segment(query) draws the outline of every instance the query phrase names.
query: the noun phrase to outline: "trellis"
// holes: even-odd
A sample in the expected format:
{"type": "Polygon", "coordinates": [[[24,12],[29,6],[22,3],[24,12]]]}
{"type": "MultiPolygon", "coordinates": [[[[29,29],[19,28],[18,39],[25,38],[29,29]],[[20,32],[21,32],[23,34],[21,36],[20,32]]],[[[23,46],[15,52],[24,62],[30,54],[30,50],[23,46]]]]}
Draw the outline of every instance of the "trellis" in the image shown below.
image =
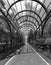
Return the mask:
{"type": "MultiPolygon", "coordinates": [[[[8,10],[6,9],[6,7],[3,6],[3,9],[2,8],[0,8],[0,11],[2,13],[2,16],[0,16],[0,18],[3,18],[9,26],[10,29],[10,36],[12,36],[12,31],[11,30],[12,30],[11,25],[13,27],[13,29],[15,29],[17,32],[21,27],[19,27],[19,26],[21,23],[24,23],[25,21],[28,21],[33,24],[36,28],[35,32],[39,29],[41,29],[39,30],[43,37],[43,30],[44,30],[44,26],[45,26],[46,22],[49,17],[51,11],[49,13],[49,10],[48,9],[50,7],[51,4],[51,2],[48,5],[47,7],[45,5],[46,0],[44,0],[44,2],[43,3],[38,0],[33,0],[31,1],[31,10],[27,10],[27,7],[26,10],[22,10],[22,6],[21,3],[23,1],[24,2],[24,0],[18,0],[18,1],[16,1],[14,0],[14,3],[10,5],[9,0],[6,1],[8,2],[9,6],[8,10]],[[37,4],[36,4],[35,10],[32,10],[33,6],[32,6],[32,2],[36,2],[37,4]],[[17,6],[18,4],[17,3],[20,3],[21,11],[20,12],[18,11],[17,6]],[[37,12],[37,8],[39,4],[42,7],[40,8],[39,12],[37,12]],[[13,14],[13,16],[10,14],[10,10],[12,11],[13,14]],[[34,19],[32,21],[30,19],[28,20],[29,17],[34,19]],[[6,15],[3,9],[5,9],[6,12],[7,14],[6,15]],[[15,6],[16,9],[16,11],[14,9],[13,6],[15,6]],[[19,20],[21,22],[20,24],[18,23],[19,20]],[[42,13],[43,10],[43,13],[42,16],[40,14],[42,13]],[[18,24],[18,26],[15,26],[15,24],[18,24]],[[26,13],[24,16],[23,13],[26,13]],[[27,14],[27,13],[30,13],[30,14],[27,14]],[[20,20],[23,19],[22,21],[20,20]],[[38,25],[35,24],[37,23],[38,25]],[[20,16],[20,14],[22,15],[20,16]],[[34,21],[36,21],[36,23],[34,21]],[[41,32],[40,30],[42,30],[41,32]],[[1,17],[4,16],[4,17],[1,17]],[[33,14],[31,15],[31,14],[33,14]],[[26,17],[24,18],[24,17],[26,17]],[[17,11],[17,12],[16,11],[17,11]],[[40,28],[41,27],[41,28],[40,28]]],[[[13,53],[14,51],[17,50],[17,47],[15,46],[15,47],[13,47],[13,52],[11,48],[11,52],[9,51],[9,53],[3,55],[3,57],[1,56],[1,59],[0,60],[7,57],[7,56],[9,56],[10,54],[13,53]],[[4,56],[5,55],[5,56],[4,56]]],[[[12,41],[11,41],[11,46],[12,46],[12,41]]],[[[25,1],[26,4],[26,1],[25,1]]],[[[23,46],[24,44],[22,46],[23,46]]],[[[2,2],[1,2],[2,3],[2,2]]]]}

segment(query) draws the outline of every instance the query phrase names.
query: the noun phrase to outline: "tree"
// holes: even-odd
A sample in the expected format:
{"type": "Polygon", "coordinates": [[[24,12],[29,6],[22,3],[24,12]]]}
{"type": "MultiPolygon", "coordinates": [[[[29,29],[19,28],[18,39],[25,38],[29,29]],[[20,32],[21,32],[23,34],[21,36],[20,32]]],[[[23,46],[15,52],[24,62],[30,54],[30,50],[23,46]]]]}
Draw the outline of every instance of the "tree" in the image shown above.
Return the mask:
{"type": "Polygon", "coordinates": [[[6,4],[2,1],[4,0],[0,0],[0,2],[2,5],[3,6],[6,4]]]}

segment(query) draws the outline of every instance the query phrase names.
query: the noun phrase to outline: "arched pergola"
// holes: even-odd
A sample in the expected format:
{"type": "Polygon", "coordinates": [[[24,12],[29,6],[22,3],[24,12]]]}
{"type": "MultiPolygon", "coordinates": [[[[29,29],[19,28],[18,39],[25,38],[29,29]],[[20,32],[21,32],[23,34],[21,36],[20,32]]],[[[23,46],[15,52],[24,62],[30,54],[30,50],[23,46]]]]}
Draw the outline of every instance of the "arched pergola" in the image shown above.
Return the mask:
{"type": "MultiPolygon", "coordinates": [[[[20,29],[22,29],[24,31],[25,28],[25,31],[26,31],[26,28],[29,28],[30,27],[31,29],[36,29],[34,30],[34,34],[37,31],[37,34],[39,32],[41,33],[41,36],[43,36],[43,31],[44,31],[45,25],[50,16],[51,17],[51,15],[50,15],[51,13],[50,13],[51,11],[48,10],[49,5],[50,6],[50,2],[46,8],[45,4],[44,4],[46,0],[45,0],[42,2],[40,0],[30,0],[28,4],[27,0],[13,0],[13,3],[12,4],[10,3],[11,2],[11,0],[7,0],[8,7],[6,8],[6,6],[3,6],[3,8],[0,8],[0,12],[1,12],[2,16],[0,16],[0,19],[4,19],[4,21],[3,22],[6,22],[8,25],[10,31],[11,46],[13,47],[10,49],[11,50],[11,52],[8,51],[9,53],[5,54],[5,56],[3,55],[4,57],[1,56],[1,59],[2,59],[8,56],[9,55],[14,52],[15,50],[17,50],[18,48],[17,47],[20,46],[20,48],[19,49],[24,45],[24,43],[22,45],[21,44],[19,45],[18,43],[18,46],[17,46],[16,42],[15,45],[14,44],[12,44],[13,42],[12,42],[12,36],[13,38],[16,39],[16,37],[14,38],[13,31],[12,30],[12,28],[17,31],[15,32],[17,34],[17,39],[18,39],[18,37],[19,37],[19,39],[21,39],[22,40],[23,37],[21,37],[21,36],[23,36],[23,35],[21,35],[22,33],[20,32],[21,30],[20,29]],[[24,5],[21,4],[24,3],[24,5]],[[36,6],[35,6],[35,3],[36,3],[36,6]],[[27,5],[29,5],[28,7],[27,5]],[[28,26],[28,27],[25,26],[28,26]],[[20,38],[19,35],[20,35],[20,38]],[[32,4],[30,5],[30,4],[32,4]],[[38,9],[38,8],[40,8],[38,9]],[[5,12],[7,12],[5,13],[5,12]],[[18,34],[18,33],[20,33],[18,34]],[[14,50],[12,51],[12,50],[14,50]],[[22,24],[22,25],[21,25],[22,24]],[[20,45],[21,45],[21,46],[20,45]]],[[[19,41],[21,43],[20,40],[19,41]]],[[[29,31],[29,29],[28,30],[29,31]]],[[[6,1],[6,0],[5,0],[6,1]]],[[[17,41],[17,40],[16,40],[17,41]]]]}

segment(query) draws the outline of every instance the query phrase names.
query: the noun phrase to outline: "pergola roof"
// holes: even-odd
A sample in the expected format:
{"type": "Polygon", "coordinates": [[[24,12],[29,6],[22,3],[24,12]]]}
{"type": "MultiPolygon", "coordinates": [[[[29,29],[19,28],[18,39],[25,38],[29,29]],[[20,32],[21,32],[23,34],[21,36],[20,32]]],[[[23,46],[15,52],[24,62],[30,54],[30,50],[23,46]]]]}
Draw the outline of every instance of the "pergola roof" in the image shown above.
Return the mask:
{"type": "MultiPolygon", "coordinates": [[[[0,15],[0,19],[2,19],[2,21],[0,20],[1,22],[0,22],[1,23],[1,22],[4,22],[7,23],[7,24],[5,24],[5,26],[8,24],[8,27],[9,27],[9,33],[10,33],[10,40],[12,37],[11,37],[13,32],[18,35],[17,36],[19,36],[19,34],[17,34],[18,32],[20,32],[20,31],[24,33],[26,35],[29,33],[30,29],[32,31],[33,30],[33,32],[35,32],[36,33],[37,30],[37,33],[41,33],[41,31],[43,28],[42,27],[43,25],[42,24],[44,24],[44,22],[46,22],[47,21],[47,19],[50,13],[49,14],[50,6],[51,6],[51,1],[49,0],[47,5],[45,3],[47,3],[47,0],[3,0],[5,4],[3,7],[0,8],[0,11],[2,15],[0,15]],[[5,12],[7,12],[5,13],[5,12]],[[1,17],[1,16],[3,16],[1,17]],[[12,29],[14,29],[12,30],[12,29]],[[20,30],[18,31],[18,30],[20,30]],[[48,16],[47,16],[48,15],[48,16]],[[14,32],[15,31],[15,32],[14,32]],[[16,33],[15,32],[16,32],[16,33]]],[[[13,44],[13,47],[14,47],[14,44],[13,44]]],[[[3,3],[1,2],[1,4],[3,3]]],[[[38,34],[36,35],[37,36],[38,34]]],[[[27,37],[27,36],[24,36],[27,37]]],[[[3,23],[2,23],[4,25],[3,23]]],[[[21,38],[22,39],[22,37],[21,38]]],[[[16,40],[18,39],[18,38],[16,40]]],[[[11,42],[12,43],[12,41],[11,42]]],[[[15,44],[16,45],[16,43],[15,44]]],[[[1,25],[0,26],[1,26],[1,25]]],[[[2,26],[3,27],[3,26],[2,26]]],[[[13,34],[14,35],[14,34],[13,34]]],[[[9,37],[9,36],[8,36],[9,37]]],[[[12,45],[12,44],[11,45],[12,45]]]]}

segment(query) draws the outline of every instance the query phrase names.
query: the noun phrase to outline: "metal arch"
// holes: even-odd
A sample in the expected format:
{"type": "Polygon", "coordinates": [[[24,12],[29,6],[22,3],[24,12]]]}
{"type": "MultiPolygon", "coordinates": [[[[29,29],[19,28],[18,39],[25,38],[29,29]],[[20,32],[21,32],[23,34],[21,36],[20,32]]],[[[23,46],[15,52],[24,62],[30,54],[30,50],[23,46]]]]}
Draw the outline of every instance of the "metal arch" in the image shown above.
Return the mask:
{"type": "MultiPolygon", "coordinates": [[[[33,23],[35,26],[37,28],[36,24],[29,20],[27,20],[29,22],[33,23]]],[[[26,20],[23,20],[25,21],[21,21],[24,22],[26,21],[26,20]]],[[[21,23],[20,22],[20,24],[21,24],[21,23]]]]}
{"type": "MultiPolygon", "coordinates": [[[[35,26],[37,28],[36,24],[29,20],[27,20],[29,22],[33,23],[35,26]]],[[[24,21],[22,21],[23,23],[24,21]]],[[[26,20],[25,20],[26,21],[26,20]]],[[[34,27],[33,28],[34,28],[34,27]]]]}
{"type": "MultiPolygon", "coordinates": [[[[12,39],[11,39],[11,28],[8,22],[7,22],[7,19],[3,15],[0,15],[0,18],[2,18],[4,20],[3,22],[6,22],[8,25],[9,26],[9,31],[10,31],[10,46],[12,43],[11,43],[12,42],[12,39]]],[[[2,53],[3,54],[3,56],[0,56],[0,61],[4,59],[7,57],[7,55],[9,55],[9,53],[8,53],[10,51],[8,50],[8,52],[4,52],[2,53]],[[4,53],[4,54],[3,53],[4,53]]],[[[7,42],[6,42],[7,45],[7,42]]],[[[7,46],[8,47],[8,46],[7,46]]]]}
{"type": "Polygon", "coordinates": [[[6,22],[8,24],[10,33],[10,43],[12,43],[11,34],[12,34],[11,31],[11,27],[6,18],[2,15],[0,15],[0,18],[2,18],[6,21],[3,22],[6,22]]]}
{"type": "MultiPolygon", "coordinates": [[[[19,0],[15,2],[8,8],[7,13],[8,15],[8,12],[13,5],[19,2],[19,0]]],[[[21,0],[21,1],[22,1],[23,0],[21,0]]]]}
{"type": "MultiPolygon", "coordinates": [[[[36,24],[35,23],[35,22],[29,20],[25,20],[20,23],[20,24],[25,21],[29,21],[29,22],[34,24],[36,27],[37,28],[36,24]]],[[[38,21],[38,20],[37,19],[37,21],[38,21]]]]}
{"type": "Polygon", "coordinates": [[[14,29],[17,30],[16,28],[9,19],[5,14],[1,8],[0,7],[0,11],[7,21],[8,24],[11,24],[14,29]]]}
{"type": "MultiPolygon", "coordinates": [[[[47,21],[51,15],[51,9],[50,11],[47,15],[43,21],[45,21],[45,23],[42,22],[38,27],[37,29],[39,29],[41,25],[42,27],[41,36],[43,36],[44,27],[47,21]]],[[[34,32],[35,33],[37,30],[34,32]]]]}
{"type": "Polygon", "coordinates": [[[42,23],[42,20],[40,16],[35,12],[30,10],[25,10],[18,12],[14,17],[14,18],[21,13],[24,12],[28,11],[33,13],[37,15],[42,23]]]}
{"type": "Polygon", "coordinates": [[[10,30],[11,33],[11,28],[5,17],[2,15],[0,15],[0,18],[3,18],[8,25],[10,30]]]}
{"type": "MultiPolygon", "coordinates": [[[[28,22],[33,23],[36,27],[37,28],[36,24],[29,20],[27,20],[28,22]]],[[[23,22],[27,21],[25,20],[23,21],[21,22],[23,22]]],[[[21,24],[21,23],[20,22],[20,24],[21,24]]]]}
{"type": "Polygon", "coordinates": [[[46,7],[43,3],[38,0],[31,0],[34,1],[40,4],[44,9],[47,15],[48,11],[46,7]]]}
{"type": "MultiPolygon", "coordinates": [[[[23,26],[25,23],[23,23],[23,26]]],[[[33,29],[34,29],[34,26],[33,26],[33,29]]],[[[30,23],[29,23],[30,24],[30,23]]],[[[32,25],[31,26],[32,26],[32,25]]],[[[31,27],[32,28],[32,27],[31,27]]],[[[21,29],[21,28],[20,29],[21,29]]]]}
{"type": "Polygon", "coordinates": [[[44,21],[43,25],[44,23],[44,27],[47,21],[51,16],[51,9],[48,14],[43,21],[44,21]]]}
{"type": "MultiPolygon", "coordinates": [[[[44,9],[46,13],[48,12],[46,7],[43,3],[38,0],[31,0],[34,1],[40,4],[44,9]]],[[[7,9],[7,14],[8,12],[13,5],[21,1],[19,0],[15,2],[9,7],[8,11],[7,9]]],[[[24,0],[20,0],[22,1],[24,0]]]]}
{"type": "Polygon", "coordinates": [[[44,22],[42,26],[42,30],[41,33],[43,37],[43,35],[44,29],[46,24],[48,20],[51,16],[51,9],[50,11],[46,17],[45,16],[44,22]]]}
{"type": "Polygon", "coordinates": [[[17,21],[21,18],[28,16],[33,18],[34,19],[35,19],[39,26],[39,21],[34,17],[30,15],[23,15],[25,16],[21,16],[21,17],[17,19],[17,21]]]}

